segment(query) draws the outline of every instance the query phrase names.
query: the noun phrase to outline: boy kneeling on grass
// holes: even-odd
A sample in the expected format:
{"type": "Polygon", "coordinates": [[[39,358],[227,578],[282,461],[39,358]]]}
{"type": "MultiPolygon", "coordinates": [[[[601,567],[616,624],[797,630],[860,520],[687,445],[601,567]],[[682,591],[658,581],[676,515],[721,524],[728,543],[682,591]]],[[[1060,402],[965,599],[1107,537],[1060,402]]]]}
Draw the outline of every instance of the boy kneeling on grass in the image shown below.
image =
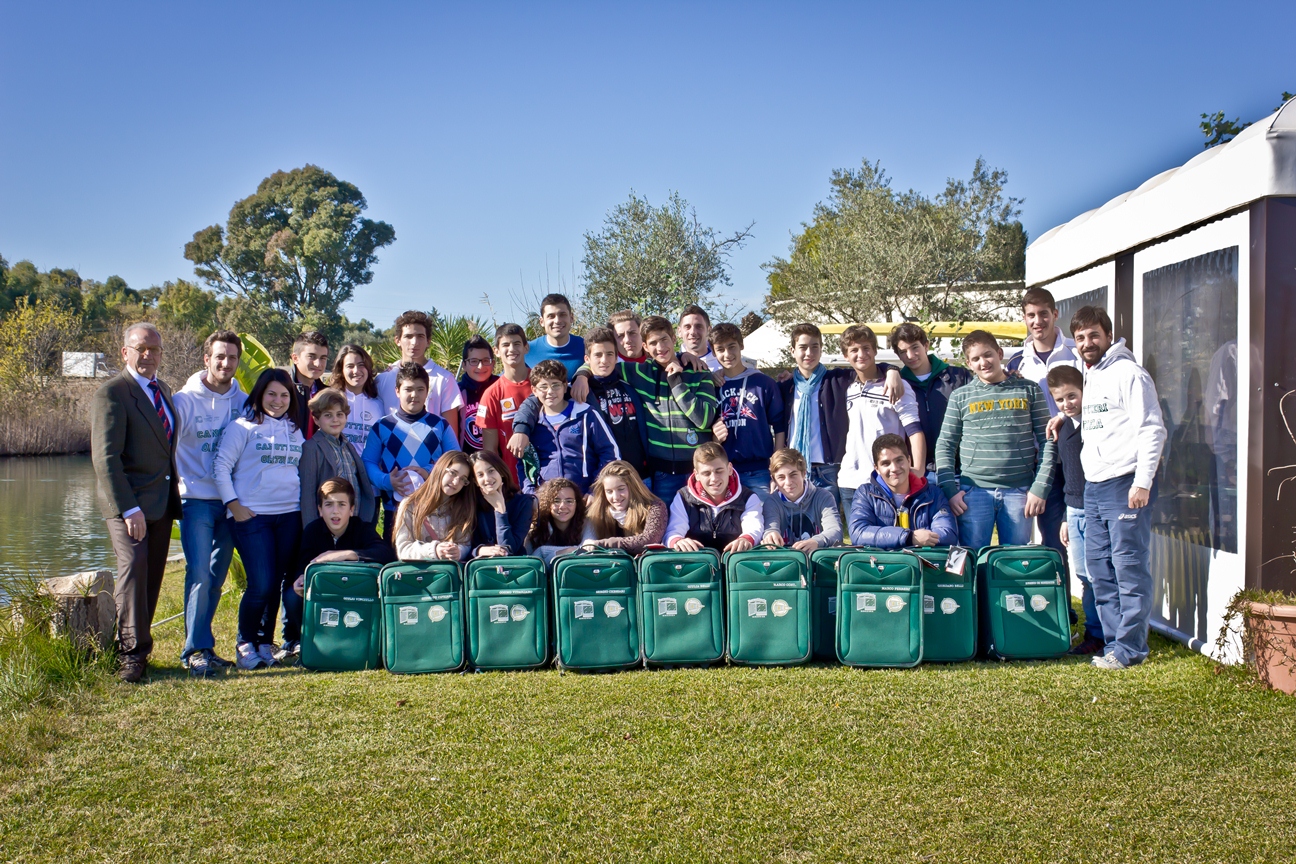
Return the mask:
{"type": "Polygon", "coordinates": [[[751,490],[743,487],[722,445],[707,441],[695,450],[693,456],[694,470],[672,501],[666,533],[666,545],[676,551],[698,551],[707,547],[722,552],[749,551],[760,539],[763,532],[763,509],[761,499],[751,490]]]}
{"type": "Polygon", "coordinates": [[[844,534],[835,496],[830,490],[818,487],[808,482],[808,472],[804,456],[798,450],[783,448],[774,452],[770,459],[769,468],[776,491],[765,504],[765,528],[764,543],[777,546],[787,546],[807,554],[823,548],[840,545],[844,534]]]}
{"type": "Polygon", "coordinates": [[[298,562],[298,575],[292,587],[299,596],[304,595],[305,571],[311,563],[358,561],[385,564],[396,560],[390,545],[381,538],[370,524],[356,517],[356,493],[351,483],[344,479],[336,477],[321,483],[317,495],[317,509],[319,517],[303,529],[298,562]]]}
{"type": "Polygon", "coordinates": [[[897,434],[882,434],[872,443],[872,454],[875,467],[870,482],[860,487],[853,501],[849,519],[851,545],[890,549],[913,546],[954,545],[958,543],[959,531],[947,499],[939,487],[927,481],[926,477],[912,471],[905,440],[897,434]]]}

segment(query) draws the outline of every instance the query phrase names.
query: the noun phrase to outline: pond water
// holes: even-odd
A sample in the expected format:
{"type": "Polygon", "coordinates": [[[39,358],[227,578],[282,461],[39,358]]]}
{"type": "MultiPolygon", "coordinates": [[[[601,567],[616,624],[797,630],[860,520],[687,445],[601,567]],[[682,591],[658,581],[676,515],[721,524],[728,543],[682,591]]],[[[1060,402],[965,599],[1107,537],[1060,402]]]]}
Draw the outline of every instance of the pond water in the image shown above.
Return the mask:
{"type": "Polygon", "coordinates": [[[73,456],[0,458],[0,571],[57,575],[104,567],[115,570],[115,562],[105,524],[97,506],[94,470],[89,455],[73,456]]]}

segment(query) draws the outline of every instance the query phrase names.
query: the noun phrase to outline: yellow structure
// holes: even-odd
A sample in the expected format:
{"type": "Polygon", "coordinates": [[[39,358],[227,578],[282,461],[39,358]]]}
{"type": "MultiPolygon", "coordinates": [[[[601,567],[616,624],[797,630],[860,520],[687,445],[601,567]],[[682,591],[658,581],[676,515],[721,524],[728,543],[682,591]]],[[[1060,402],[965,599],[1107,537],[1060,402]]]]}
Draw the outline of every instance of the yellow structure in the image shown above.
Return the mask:
{"type": "MultiPolygon", "coordinates": [[[[986,330],[997,338],[1024,341],[1027,333],[1025,324],[1020,322],[986,321],[968,321],[966,322],[913,322],[924,328],[930,338],[962,337],[975,330],[986,330]]],[[[872,322],[864,324],[884,339],[899,322],[872,322]]],[[[820,326],[821,333],[839,335],[853,324],[828,324],[820,326]]]]}

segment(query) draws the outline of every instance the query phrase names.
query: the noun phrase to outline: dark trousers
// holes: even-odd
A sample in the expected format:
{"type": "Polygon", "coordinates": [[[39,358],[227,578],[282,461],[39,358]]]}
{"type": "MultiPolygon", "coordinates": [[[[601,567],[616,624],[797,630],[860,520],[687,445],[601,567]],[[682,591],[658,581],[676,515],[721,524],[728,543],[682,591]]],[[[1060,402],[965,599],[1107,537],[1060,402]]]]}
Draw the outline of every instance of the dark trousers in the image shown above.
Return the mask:
{"type": "MultiPolygon", "coordinates": [[[[1041,535],[1043,545],[1058,551],[1062,559],[1064,569],[1070,570],[1070,559],[1068,549],[1061,541],[1060,532],[1061,525],[1067,521],[1067,506],[1065,501],[1062,474],[1059,466],[1055,468],[1051,489],[1046,501],[1044,513],[1036,518],[1036,523],[1041,535]]],[[[1069,607],[1070,623],[1075,624],[1078,618],[1074,608],[1069,607]]]]}
{"type": "Polygon", "coordinates": [[[235,521],[232,527],[235,546],[239,552],[247,577],[247,587],[239,604],[237,641],[259,645],[272,643],[281,597],[286,614],[283,637],[286,642],[300,640],[301,622],[301,600],[292,589],[293,573],[297,560],[301,529],[301,513],[294,511],[286,514],[257,515],[244,522],[235,521]]]}
{"type": "Polygon", "coordinates": [[[107,519],[107,527],[117,562],[117,577],[115,587],[115,600],[118,616],[118,650],[120,654],[147,658],[152,649],[151,624],[156,610],[170,543],[173,519],[147,521],[144,540],[134,540],[128,534],[125,522],[121,517],[107,519]]]}

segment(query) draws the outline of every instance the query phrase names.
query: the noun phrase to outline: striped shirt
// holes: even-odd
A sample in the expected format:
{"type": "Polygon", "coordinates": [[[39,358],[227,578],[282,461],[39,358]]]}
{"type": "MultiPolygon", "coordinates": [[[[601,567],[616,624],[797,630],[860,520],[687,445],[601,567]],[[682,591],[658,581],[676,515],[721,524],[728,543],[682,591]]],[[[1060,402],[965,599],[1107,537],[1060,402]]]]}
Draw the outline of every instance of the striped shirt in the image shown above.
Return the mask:
{"type": "Polygon", "coordinates": [[[1030,487],[1030,492],[1041,498],[1047,497],[1053,477],[1055,458],[1055,442],[1046,441],[1045,434],[1050,415],[1044,393],[1035,382],[1011,376],[996,384],[987,384],[976,378],[951,394],[935,451],[938,481],[948,498],[958,494],[961,480],[981,488],[997,489],[1030,487]],[[955,454],[961,468],[961,476],[955,473],[955,454]]]}
{"type": "Polygon", "coordinates": [[[686,369],[668,378],[660,365],[653,360],[641,363],[618,362],[621,376],[640,397],[645,408],[647,431],[647,454],[650,467],[655,471],[677,473],[691,473],[693,452],[699,444],[713,440],[711,429],[717,418],[718,404],[713,376],[686,369]]]}

